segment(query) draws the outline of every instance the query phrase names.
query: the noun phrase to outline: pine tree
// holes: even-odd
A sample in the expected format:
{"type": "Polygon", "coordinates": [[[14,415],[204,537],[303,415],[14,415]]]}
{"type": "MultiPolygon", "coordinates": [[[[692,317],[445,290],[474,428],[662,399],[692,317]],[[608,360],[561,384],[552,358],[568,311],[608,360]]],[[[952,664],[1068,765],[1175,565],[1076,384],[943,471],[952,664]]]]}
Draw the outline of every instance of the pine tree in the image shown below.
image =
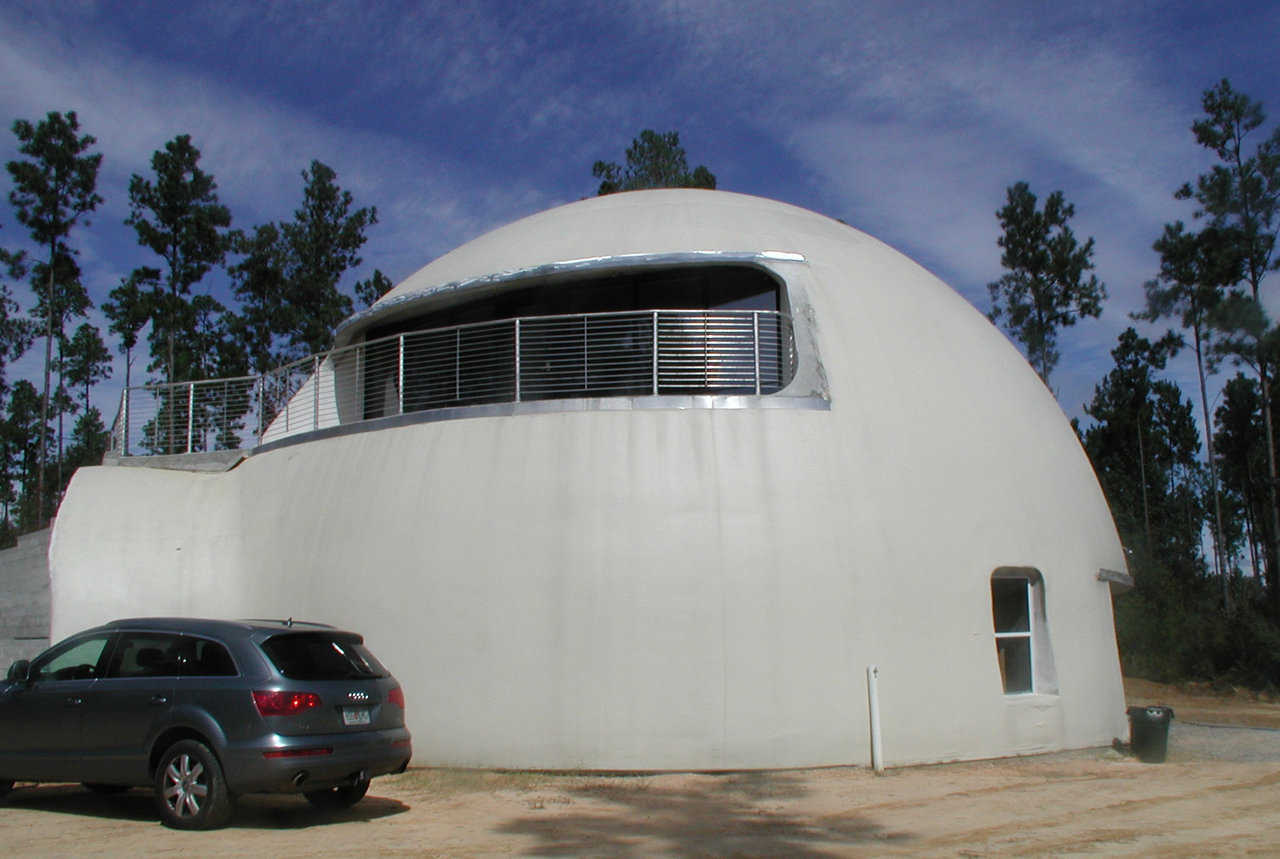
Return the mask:
{"type": "Polygon", "coordinates": [[[1024,181],[1007,188],[1007,204],[996,213],[1004,234],[996,242],[1002,250],[1001,263],[1007,273],[988,285],[992,306],[989,317],[1024,345],[1028,360],[1048,387],[1051,372],[1060,358],[1056,345],[1058,331],[1086,317],[1099,317],[1107,288],[1092,273],[1093,238],[1080,245],[1069,225],[1075,208],[1066,202],[1061,191],[1051,192],[1042,209],[1037,207],[1037,199],[1024,181]]]}
{"type": "MultiPolygon", "coordinates": [[[[10,199],[20,223],[29,230],[32,240],[48,252],[43,261],[45,326],[44,392],[42,397],[40,433],[47,433],[51,392],[50,388],[55,332],[55,315],[60,304],[56,289],[74,281],[58,275],[73,252],[66,242],[73,227],[103,201],[95,191],[102,155],[86,153],[96,141],[93,136],[81,135],[76,112],[51,112],[36,125],[21,119],[14,122],[13,131],[20,144],[19,150],[26,159],[9,162],[7,166],[14,184],[10,199]]],[[[42,435],[39,447],[40,463],[37,492],[41,501],[36,506],[37,512],[45,509],[45,466],[48,449],[47,438],[42,435]]],[[[40,511],[34,527],[42,527],[45,520],[40,511]]]]}

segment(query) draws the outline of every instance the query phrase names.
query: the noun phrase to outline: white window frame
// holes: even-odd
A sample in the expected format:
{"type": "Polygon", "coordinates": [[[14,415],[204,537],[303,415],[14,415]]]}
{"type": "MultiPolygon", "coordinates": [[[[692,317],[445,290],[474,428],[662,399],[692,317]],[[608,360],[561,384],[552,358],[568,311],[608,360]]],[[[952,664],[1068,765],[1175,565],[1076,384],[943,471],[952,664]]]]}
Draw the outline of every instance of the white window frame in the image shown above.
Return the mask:
{"type": "Polygon", "coordinates": [[[1001,632],[994,629],[994,611],[993,616],[994,636],[997,642],[997,661],[999,657],[999,640],[1025,639],[1027,643],[1029,680],[1030,688],[1025,690],[1008,691],[1004,671],[1001,675],[1002,692],[1007,695],[1018,695],[1035,694],[1037,690],[1036,640],[1037,624],[1034,592],[1037,584],[1029,575],[1011,575],[997,573],[991,577],[993,608],[994,610],[994,586],[996,581],[1021,581],[1024,587],[1025,608],[1028,628],[1024,631],[1001,632]]]}

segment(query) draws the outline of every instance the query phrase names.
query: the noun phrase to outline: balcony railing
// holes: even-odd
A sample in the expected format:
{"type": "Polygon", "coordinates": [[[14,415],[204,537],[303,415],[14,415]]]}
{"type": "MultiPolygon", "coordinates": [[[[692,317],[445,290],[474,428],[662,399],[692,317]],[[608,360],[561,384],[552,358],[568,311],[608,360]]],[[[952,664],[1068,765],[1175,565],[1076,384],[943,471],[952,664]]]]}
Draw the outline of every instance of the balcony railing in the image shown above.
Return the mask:
{"type": "Polygon", "coordinates": [[[681,395],[765,395],[781,390],[794,377],[796,357],[791,319],[772,311],[696,310],[647,310],[627,312],[517,318],[392,335],[313,356],[261,375],[127,388],[112,431],[111,449],[117,456],[147,455],[249,448],[299,434],[406,413],[480,405],[563,399],[681,395]]]}

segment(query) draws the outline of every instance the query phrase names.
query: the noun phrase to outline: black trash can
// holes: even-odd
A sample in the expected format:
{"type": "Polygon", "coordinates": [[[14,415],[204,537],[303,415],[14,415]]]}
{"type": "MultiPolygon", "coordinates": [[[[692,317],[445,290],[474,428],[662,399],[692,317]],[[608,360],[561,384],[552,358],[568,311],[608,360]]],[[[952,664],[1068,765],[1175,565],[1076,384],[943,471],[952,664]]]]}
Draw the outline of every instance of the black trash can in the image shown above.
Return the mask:
{"type": "Polygon", "coordinates": [[[1173,708],[1162,706],[1149,706],[1145,707],[1131,707],[1126,710],[1130,721],[1130,748],[1141,761],[1149,763],[1163,763],[1166,758],[1169,726],[1174,714],[1173,708]]]}

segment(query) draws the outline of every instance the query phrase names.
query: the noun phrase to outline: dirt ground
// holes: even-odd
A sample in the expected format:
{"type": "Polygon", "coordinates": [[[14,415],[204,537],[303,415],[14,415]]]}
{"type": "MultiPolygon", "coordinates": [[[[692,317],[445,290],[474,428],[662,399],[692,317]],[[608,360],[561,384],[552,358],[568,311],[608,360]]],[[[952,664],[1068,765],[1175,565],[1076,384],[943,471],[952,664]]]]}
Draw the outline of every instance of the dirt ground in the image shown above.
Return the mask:
{"type": "Polygon", "coordinates": [[[432,856],[549,855],[809,856],[908,855],[1280,855],[1280,702],[1236,691],[1164,687],[1142,681],[1126,682],[1130,704],[1163,703],[1175,708],[1167,763],[1146,765],[1109,748],[1026,758],[896,769],[881,777],[859,767],[743,773],[601,776],[421,769],[377,780],[364,802],[339,815],[322,815],[296,797],[244,797],[231,826],[217,832],[183,833],[160,826],[145,790],[103,798],[74,785],[20,786],[0,808],[0,843],[10,855],[165,854],[310,856],[324,854],[399,854],[432,856]]]}

